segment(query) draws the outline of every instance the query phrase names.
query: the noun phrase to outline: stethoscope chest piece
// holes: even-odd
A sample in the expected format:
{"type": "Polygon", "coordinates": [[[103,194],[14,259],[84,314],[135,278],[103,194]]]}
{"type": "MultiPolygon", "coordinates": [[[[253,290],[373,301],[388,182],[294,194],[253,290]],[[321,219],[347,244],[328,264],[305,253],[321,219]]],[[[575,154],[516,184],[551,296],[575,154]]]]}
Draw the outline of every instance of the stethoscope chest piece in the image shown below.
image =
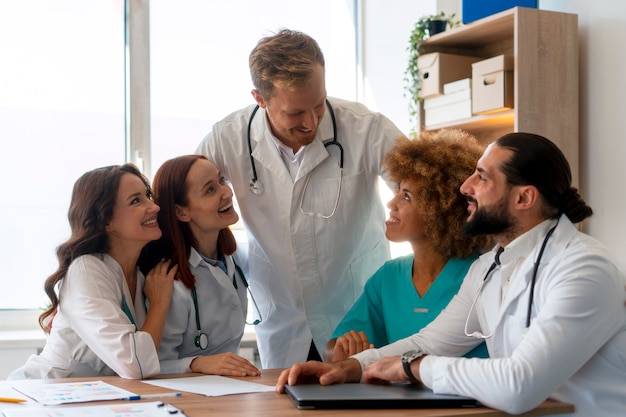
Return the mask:
{"type": "Polygon", "coordinates": [[[203,350],[207,349],[208,345],[208,337],[206,333],[202,332],[196,336],[194,342],[196,347],[197,347],[203,350]]]}
{"type": "Polygon", "coordinates": [[[195,337],[194,342],[195,346],[203,350],[208,349],[209,342],[208,335],[204,332],[201,329],[199,310],[197,297],[197,293],[195,288],[191,289],[191,294],[195,310],[195,314],[196,326],[199,334],[195,337]]]}
{"type": "Polygon", "coordinates": [[[264,187],[261,181],[257,179],[251,179],[250,183],[249,184],[249,188],[250,190],[253,194],[258,195],[262,194],[264,190],[264,187]]]}

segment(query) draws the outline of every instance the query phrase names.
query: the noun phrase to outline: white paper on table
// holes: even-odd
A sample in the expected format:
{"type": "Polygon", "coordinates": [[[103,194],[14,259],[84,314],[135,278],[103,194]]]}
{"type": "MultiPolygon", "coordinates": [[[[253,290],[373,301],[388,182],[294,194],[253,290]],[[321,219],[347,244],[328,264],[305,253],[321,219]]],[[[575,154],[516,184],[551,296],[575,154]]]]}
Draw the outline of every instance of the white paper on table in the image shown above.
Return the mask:
{"type": "MultiPolygon", "coordinates": [[[[33,400],[22,393],[16,390],[11,386],[4,384],[0,385],[0,397],[5,398],[15,398],[22,399],[26,401],[31,401],[33,400]]],[[[13,404],[11,403],[6,403],[0,402],[0,405],[4,406],[8,404],[13,404]]]]}
{"type": "Polygon", "coordinates": [[[57,406],[41,407],[28,407],[20,409],[6,409],[1,411],[7,417],[83,417],[87,416],[92,417],[117,417],[122,416],[145,417],[166,416],[185,417],[183,411],[172,406],[161,402],[129,402],[119,404],[82,406],[74,407],[57,406]]]}
{"type": "Polygon", "coordinates": [[[93,401],[126,399],[136,395],[136,394],[101,381],[74,382],[64,383],[48,383],[42,380],[25,380],[23,381],[16,381],[11,384],[14,389],[44,405],[51,405],[67,403],[88,402],[93,401]]]}
{"type": "Polygon", "coordinates": [[[235,394],[261,392],[270,392],[276,389],[272,386],[254,383],[213,375],[207,375],[203,376],[152,380],[145,380],[141,382],[149,384],[171,389],[210,396],[217,396],[235,394]]]}

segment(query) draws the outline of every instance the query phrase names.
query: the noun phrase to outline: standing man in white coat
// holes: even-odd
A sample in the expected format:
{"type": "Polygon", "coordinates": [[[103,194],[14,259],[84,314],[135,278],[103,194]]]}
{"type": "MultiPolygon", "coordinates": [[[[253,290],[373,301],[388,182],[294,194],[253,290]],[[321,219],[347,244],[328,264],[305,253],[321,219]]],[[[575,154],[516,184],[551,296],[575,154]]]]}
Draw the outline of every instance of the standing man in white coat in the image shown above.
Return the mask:
{"type": "Polygon", "coordinates": [[[261,39],[251,53],[249,59],[256,104],[235,112],[215,124],[196,151],[206,155],[232,183],[249,239],[247,270],[262,320],[255,329],[263,368],[287,367],[298,361],[317,358],[338,323],[362,292],[365,281],[389,258],[389,247],[384,232],[384,208],[378,192],[378,177],[387,178],[382,162],[386,153],[402,133],[389,119],[360,104],[326,97],[324,56],[315,40],[300,32],[282,29],[278,34],[261,39]]]}
{"type": "Polygon", "coordinates": [[[624,278],[601,243],[577,230],[574,224],[590,216],[593,212],[571,185],[570,168],[561,151],[550,141],[540,136],[526,133],[514,133],[503,136],[490,145],[478,162],[476,170],[461,187],[469,205],[465,231],[470,234],[493,234],[498,243],[492,252],[483,255],[471,267],[458,293],[443,312],[421,332],[380,349],[371,349],[334,364],[311,362],[295,365],[280,376],[277,389],[283,392],[285,383],[296,384],[303,375],[316,375],[322,384],[362,380],[366,382],[403,381],[422,383],[436,392],[469,396],[490,407],[517,414],[530,410],[549,397],[575,405],[577,417],[611,417],[626,414],[626,312],[624,308],[624,278]],[[467,359],[460,356],[486,339],[490,359],[467,359]]]}

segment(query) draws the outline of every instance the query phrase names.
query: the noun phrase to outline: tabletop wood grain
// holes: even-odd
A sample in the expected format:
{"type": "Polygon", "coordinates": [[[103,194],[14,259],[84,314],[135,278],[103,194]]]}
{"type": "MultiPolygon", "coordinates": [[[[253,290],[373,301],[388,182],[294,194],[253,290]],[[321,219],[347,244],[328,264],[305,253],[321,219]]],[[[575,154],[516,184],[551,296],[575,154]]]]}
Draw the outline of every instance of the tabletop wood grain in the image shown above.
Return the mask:
{"type": "MultiPolygon", "coordinates": [[[[312,416],[342,417],[355,415],[361,417],[375,416],[422,417],[449,417],[462,416],[485,417],[502,417],[510,415],[490,408],[434,409],[353,409],[331,410],[298,410],[287,395],[270,392],[242,394],[209,397],[203,395],[183,392],[181,397],[163,399],[163,401],[172,404],[180,409],[189,417],[215,417],[238,416],[263,417],[312,416]]],[[[160,393],[171,391],[165,388],[144,383],[138,380],[130,380],[117,377],[91,377],[87,378],[52,379],[47,382],[61,382],[101,380],[110,384],[140,395],[160,393]]],[[[535,409],[520,416],[529,417],[569,413],[574,412],[574,407],[569,404],[548,400],[535,409]]],[[[240,380],[274,386],[281,370],[277,369],[263,370],[260,377],[236,378],[240,380]]],[[[162,375],[153,379],[199,376],[202,374],[178,374],[176,375],[162,375]]],[[[95,405],[99,403],[94,403],[69,404],[64,406],[70,407],[75,406],[95,405]]],[[[10,385],[11,381],[0,381],[5,386],[10,385]]],[[[142,401],[156,401],[152,399],[142,401]]]]}

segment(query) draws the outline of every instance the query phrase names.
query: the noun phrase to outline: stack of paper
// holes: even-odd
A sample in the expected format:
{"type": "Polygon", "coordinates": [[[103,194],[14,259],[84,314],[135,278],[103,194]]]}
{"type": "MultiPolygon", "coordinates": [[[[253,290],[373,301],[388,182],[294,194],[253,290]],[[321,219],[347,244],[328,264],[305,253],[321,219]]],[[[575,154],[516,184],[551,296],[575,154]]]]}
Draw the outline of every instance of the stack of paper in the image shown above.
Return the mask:
{"type": "Polygon", "coordinates": [[[445,84],[444,83],[443,90],[444,94],[436,97],[428,98],[424,100],[425,125],[427,127],[438,124],[450,122],[471,117],[472,115],[471,88],[471,78],[466,78],[445,84]]]}

